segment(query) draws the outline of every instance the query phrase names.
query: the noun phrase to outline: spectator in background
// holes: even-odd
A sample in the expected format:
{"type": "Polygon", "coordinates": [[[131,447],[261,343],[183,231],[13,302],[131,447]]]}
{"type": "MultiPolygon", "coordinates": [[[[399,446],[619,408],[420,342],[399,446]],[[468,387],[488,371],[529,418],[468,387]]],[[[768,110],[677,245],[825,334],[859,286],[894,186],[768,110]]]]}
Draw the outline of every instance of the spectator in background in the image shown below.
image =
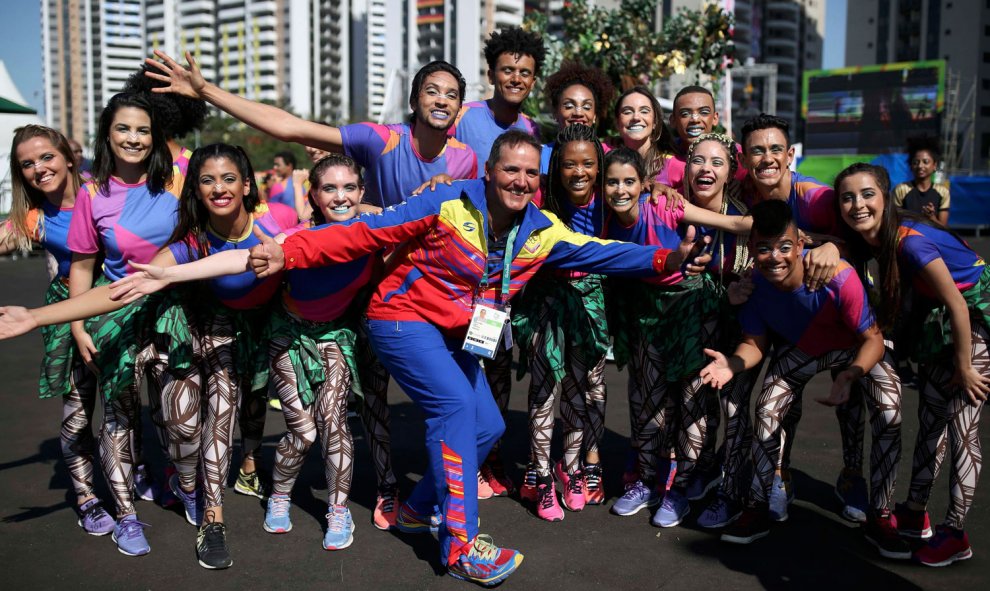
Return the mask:
{"type": "Polygon", "coordinates": [[[933,180],[935,173],[941,163],[942,155],[936,138],[927,136],[908,139],[908,163],[913,175],[913,180],[896,186],[894,190],[894,202],[896,207],[916,213],[948,226],[950,203],[949,183],[937,183],[933,180]]]}

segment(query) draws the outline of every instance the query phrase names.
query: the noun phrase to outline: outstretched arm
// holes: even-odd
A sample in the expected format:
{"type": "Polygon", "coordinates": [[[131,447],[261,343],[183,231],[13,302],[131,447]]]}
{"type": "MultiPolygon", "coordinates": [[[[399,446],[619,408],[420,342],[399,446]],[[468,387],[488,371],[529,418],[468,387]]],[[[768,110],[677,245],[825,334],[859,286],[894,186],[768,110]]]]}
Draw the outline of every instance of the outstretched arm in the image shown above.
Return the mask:
{"type": "Polygon", "coordinates": [[[734,234],[748,234],[752,227],[752,216],[727,215],[705,209],[684,201],[684,222],[691,224],[696,224],[730,232],[734,234]]]}
{"type": "Polygon", "coordinates": [[[701,370],[702,383],[717,388],[722,388],[736,375],[741,372],[755,367],[762,359],[768,344],[768,338],[765,334],[757,336],[745,334],[732,356],[727,358],[723,353],[710,349],[704,349],[704,353],[712,358],[711,362],[701,370]]]}
{"type": "Polygon", "coordinates": [[[192,98],[204,100],[243,122],[281,141],[298,143],[332,152],[341,153],[343,149],[340,129],[305,120],[273,106],[249,100],[226,91],[205,80],[190,53],[185,54],[188,68],[181,65],[162,51],[156,50],[155,55],[163,61],[147,58],[146,63],[157,71],[147,71],[146,76],[170,84],[166,87],[154,88],[153,92],[171,92],[192,98]]]}

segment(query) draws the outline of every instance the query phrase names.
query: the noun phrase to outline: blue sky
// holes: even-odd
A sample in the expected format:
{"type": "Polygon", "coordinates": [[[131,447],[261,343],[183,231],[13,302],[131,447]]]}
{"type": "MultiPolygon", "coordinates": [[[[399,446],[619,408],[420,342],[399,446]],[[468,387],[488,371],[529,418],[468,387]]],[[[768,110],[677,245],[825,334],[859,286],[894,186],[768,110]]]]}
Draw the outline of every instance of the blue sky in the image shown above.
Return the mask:
{"type": "MultiPolygon", "coordinates": [[[[40,0],[4,1],[3,17],[0,21],[0,60],[3,60],[15,84],[28,102],[43,117],[43,94],[40,28],[40,0]]],[[[823,68],[843,67],[844,63],[845,29],[847,0],[827,0],[826,21],[826,37],[824,47],[823,68]]]]}

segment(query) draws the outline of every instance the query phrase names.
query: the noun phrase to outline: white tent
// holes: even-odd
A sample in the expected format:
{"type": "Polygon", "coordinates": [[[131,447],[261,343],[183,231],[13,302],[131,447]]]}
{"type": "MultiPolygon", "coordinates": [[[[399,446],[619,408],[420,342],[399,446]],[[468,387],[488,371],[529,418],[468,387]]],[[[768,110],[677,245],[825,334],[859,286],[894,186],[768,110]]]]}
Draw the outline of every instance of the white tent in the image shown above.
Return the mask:
{"type": "Polygon", "coordinates": [[[11,195],[10,174],[10,156],[11,146],[14,130],[21,126],[29,124],[45,124],[37,115],[35,110],[27,106],[27,102],[14,84],[2,60],[0,60],[0,214],[5,214],[9,211],[11,195]]]}

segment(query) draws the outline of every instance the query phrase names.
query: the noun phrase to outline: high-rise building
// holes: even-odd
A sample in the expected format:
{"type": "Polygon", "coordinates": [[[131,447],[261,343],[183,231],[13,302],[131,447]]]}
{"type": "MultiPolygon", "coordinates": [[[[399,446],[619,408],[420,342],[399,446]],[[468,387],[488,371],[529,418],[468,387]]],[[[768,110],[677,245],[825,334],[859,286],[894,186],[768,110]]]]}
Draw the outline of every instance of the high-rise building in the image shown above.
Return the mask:
{"type": "Polygon", "coordinates": [[[41,4],[43,72],[47,124],[78,140],[89,143],[96,131],[97,117],[107,100],[121,89],[128,76],[139,66],[146,53],[143,0],[43,0],[41,4]]]}
{"type": "Polygon", "coordinates": [[[406,12],[410,3],[385,0],[351,0],[351,30],[350,34],[352,117],[377,121],[381,119],[396,120],[406,111],[404,83],[407,79],[406,50],[406,12]]]}
{"type": "MultiPolygon", "coordinates": [[[[975,88],[971,100],[975,100],[974,144],[968,147],[978,161],[990,154],[990,52],[990,2],[972,2],[929,0],[857,0],[855,8],[850,7],[847,16],[846,65],[851,66],[926,60],[945,60],[949,71],[960,80],[959,108],[971,88],[975,88]]],[[[974,160],[967,154],[964,162],[974,160]]]]}

